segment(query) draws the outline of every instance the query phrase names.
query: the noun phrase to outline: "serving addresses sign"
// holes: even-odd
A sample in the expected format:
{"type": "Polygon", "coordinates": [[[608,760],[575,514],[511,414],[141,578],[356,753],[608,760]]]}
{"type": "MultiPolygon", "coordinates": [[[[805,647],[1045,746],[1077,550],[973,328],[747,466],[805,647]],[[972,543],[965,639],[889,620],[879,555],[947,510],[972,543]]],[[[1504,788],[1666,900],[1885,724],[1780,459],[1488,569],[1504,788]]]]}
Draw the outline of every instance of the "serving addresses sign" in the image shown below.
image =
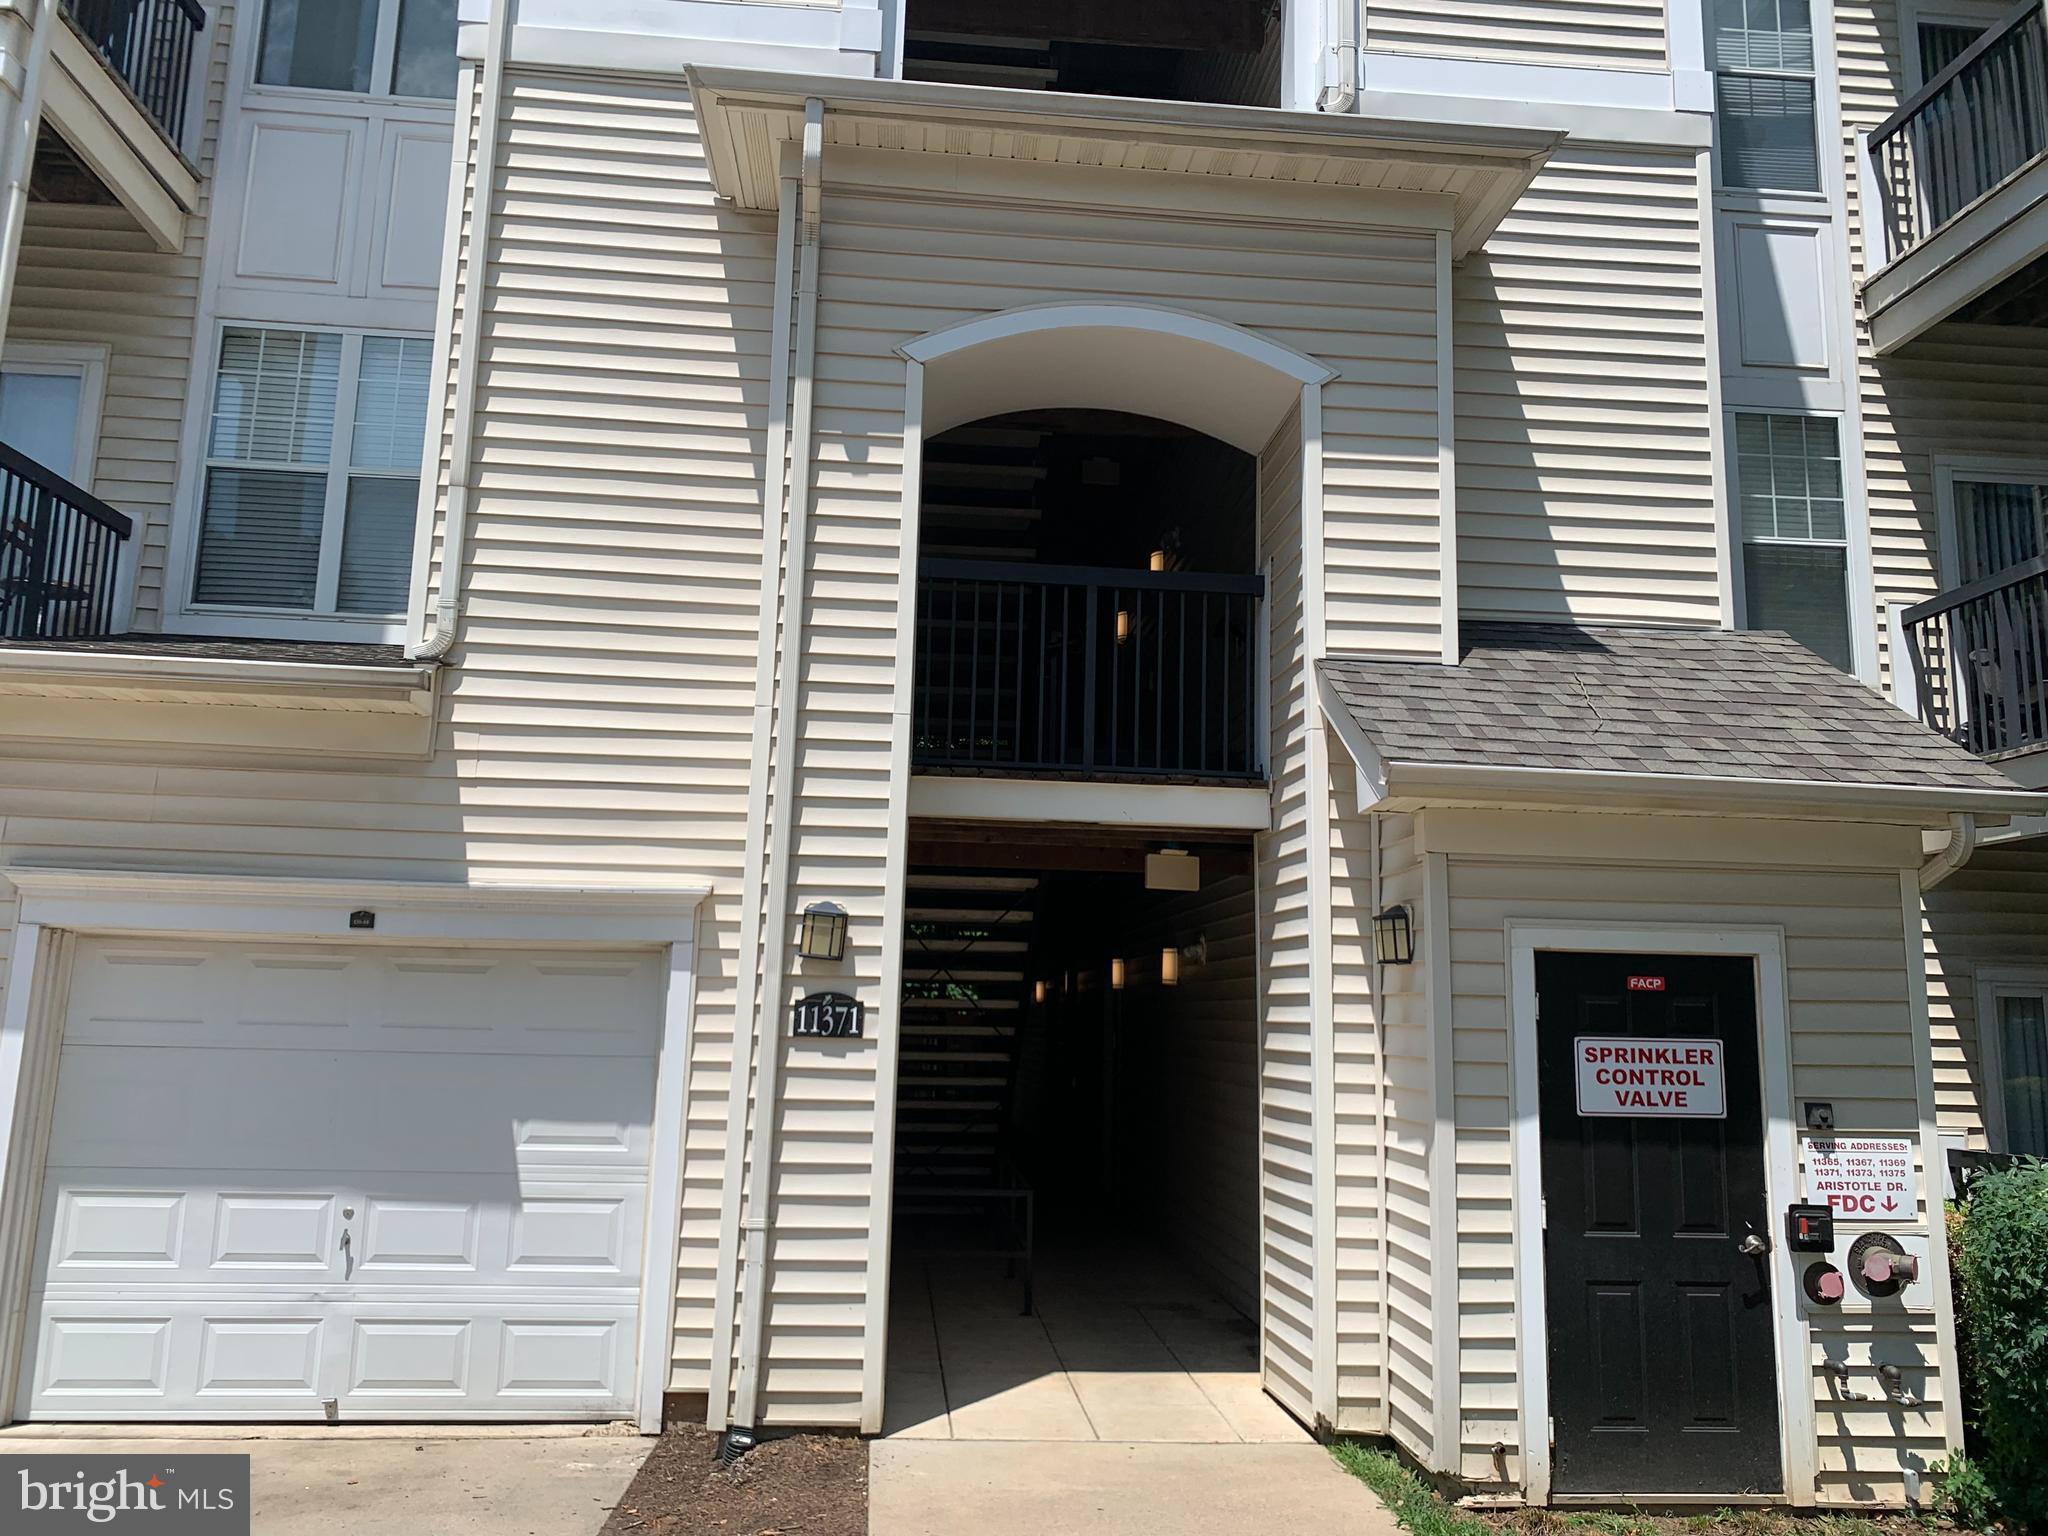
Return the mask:
{"type": "Polygon", "coordinates": [[[1722,1042],[1708,1038],[1576,1037],[1575,1044],[1578,1113],[1584,1116],[1690,1117],[1721,1118],[1726,1116],[1725,1074],[1722,1042]]]}

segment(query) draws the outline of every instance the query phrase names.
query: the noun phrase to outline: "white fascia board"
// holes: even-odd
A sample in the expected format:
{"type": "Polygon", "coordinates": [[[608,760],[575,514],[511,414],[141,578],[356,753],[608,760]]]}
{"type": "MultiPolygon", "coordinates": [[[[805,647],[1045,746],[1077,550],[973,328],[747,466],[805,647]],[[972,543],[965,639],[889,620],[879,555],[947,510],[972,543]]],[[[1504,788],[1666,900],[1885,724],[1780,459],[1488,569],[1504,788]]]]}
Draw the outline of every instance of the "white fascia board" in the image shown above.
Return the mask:
{"type": "Polygon", "coordinates": [[[1984,197],[1925,240],[1864,280],[1863,297],[1874,349],[1880,356],[1894,351],[2038,258],[2048,246],[2048,155],[1984,197]]]}
{"type": "MultiPolygon", "coordinates": [[[[1584,92],[1561,100],[1537,95],[1513,97],[1472,89],[1475,82],[1453,75],[1438,82],[1445,89],[1418,90],[1428,77],[1404,66],[1432,62],[1401,55],[1403,90],[1367,88],[1361,95],[1359,110],[1365,116],[1428,124],[1467,125],[1562,133],[1570,142],[1621,144],[1696,153],[1712,146],[1712,115],[1672,110],[1667,89],[1660,103],[1644,104],[1588,99],[1584,92]]],[[[1505,65],[1489,67],[1509,72],[1534,71],[1535,66],[1505,65]]],[[[1669,77],[1646,74],[1645,79],[1664,83],[1669,77]]],[[[1582,76],[1597,71],[1558,71],[1582,76]]],[[[1502,91],[1517,81],[1496,82],[1502,91]]]]}
{"type": "Polygon", "coordinates": [[[1954,811],[1986,812],[2003,816],[2048,811],[2048,793],[2012,791],[1676,774],[1597,772],[1512,766],[1395,762],[1387,763],[1387,800],[1425,802],[1484,795],[1561,804],[1597,804],[1611,808],[1710,810],[1755,813],[1767,811],[1936,826],[1954,811]]]}
{"type": "Polygon", "coordinates": [[[1369,812],[1382,803],[1388,796],[1388,767],[1349,709],[1338,695],[1330,678],[1319,668],[1314,672],[1318,698],[1325,719],[1352,760],[1358,775],[1357,808],[1360,813],[1369,812]]]}
{"type": "Polygon", "coordinates": [[[42,683],[64,682],[112,687],[172,687],[183,684],[263,690],[411,693],[432,692],[437,667],[419,664],[389,667],[181,655],[174,650],[155,653],[125,653],[66,651],[0,646],[0,687],[10,681],[42,683]]]}

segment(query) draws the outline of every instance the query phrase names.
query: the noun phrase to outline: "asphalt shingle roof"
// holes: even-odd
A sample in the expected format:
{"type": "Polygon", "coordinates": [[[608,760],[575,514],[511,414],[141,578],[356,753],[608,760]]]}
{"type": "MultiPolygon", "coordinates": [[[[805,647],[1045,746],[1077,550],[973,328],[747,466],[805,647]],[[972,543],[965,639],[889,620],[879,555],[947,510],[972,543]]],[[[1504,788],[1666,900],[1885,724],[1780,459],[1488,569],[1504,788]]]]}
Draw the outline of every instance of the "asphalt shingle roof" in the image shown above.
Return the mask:
{"type": "Polygon", "coordinates": [[[2018,790],[2014,782],[1783,634],[1688,628],[1468,622],[1461,630],[1462,657],[1457,667],[1335,656],[1322,662],[1323,672],[1366,736],[1389,763],[1543,768],[1604,773],[1646,773],[1920,788],[2018,790]]]}

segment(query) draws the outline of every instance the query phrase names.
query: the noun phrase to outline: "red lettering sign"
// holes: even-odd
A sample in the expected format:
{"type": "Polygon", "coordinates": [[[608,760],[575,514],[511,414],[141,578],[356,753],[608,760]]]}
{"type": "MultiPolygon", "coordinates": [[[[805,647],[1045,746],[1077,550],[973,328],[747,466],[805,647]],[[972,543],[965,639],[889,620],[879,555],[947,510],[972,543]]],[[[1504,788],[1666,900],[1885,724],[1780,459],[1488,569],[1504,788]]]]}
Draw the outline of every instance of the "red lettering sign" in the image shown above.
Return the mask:
{"type": "Polygon", "coordinates": [[[1666,978],[1661,976],[1628,976],[1625,989],[1634,992],[1663,992],[1666,988],[1666,978]]]}

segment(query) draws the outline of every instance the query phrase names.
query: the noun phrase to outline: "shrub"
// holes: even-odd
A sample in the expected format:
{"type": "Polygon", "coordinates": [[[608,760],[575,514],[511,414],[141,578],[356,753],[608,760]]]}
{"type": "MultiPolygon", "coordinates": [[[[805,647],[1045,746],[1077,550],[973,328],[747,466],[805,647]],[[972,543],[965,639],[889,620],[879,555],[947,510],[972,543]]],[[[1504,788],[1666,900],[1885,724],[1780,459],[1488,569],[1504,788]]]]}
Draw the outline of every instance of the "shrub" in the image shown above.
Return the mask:
{"type": "Polygon", "coordinates": [[[1965,1455],[1959,1454],[1949,1461],[1933,1467],[1935,1513],[1959,1526],[1979,1530],[1992,1526],[1997,1516],[1998,1502],[1981,1466],[1965,1455]]]}
{"type": "Polygon", "coordinates": [[[1972,1185],[1957,1250],[1958,1307],[1978,1400],[1977,1424],[1982,1478],[2007,1517],[2024,1525],[2048,1521],[2048,1456],[2043,1456],[2044,1426],[2048,1426],[2048,1276],[2042,1261],[2048,1253],[2048,1163],[2029,1161],[2003,1171],[1981,1175],[1972,1185]]]}

